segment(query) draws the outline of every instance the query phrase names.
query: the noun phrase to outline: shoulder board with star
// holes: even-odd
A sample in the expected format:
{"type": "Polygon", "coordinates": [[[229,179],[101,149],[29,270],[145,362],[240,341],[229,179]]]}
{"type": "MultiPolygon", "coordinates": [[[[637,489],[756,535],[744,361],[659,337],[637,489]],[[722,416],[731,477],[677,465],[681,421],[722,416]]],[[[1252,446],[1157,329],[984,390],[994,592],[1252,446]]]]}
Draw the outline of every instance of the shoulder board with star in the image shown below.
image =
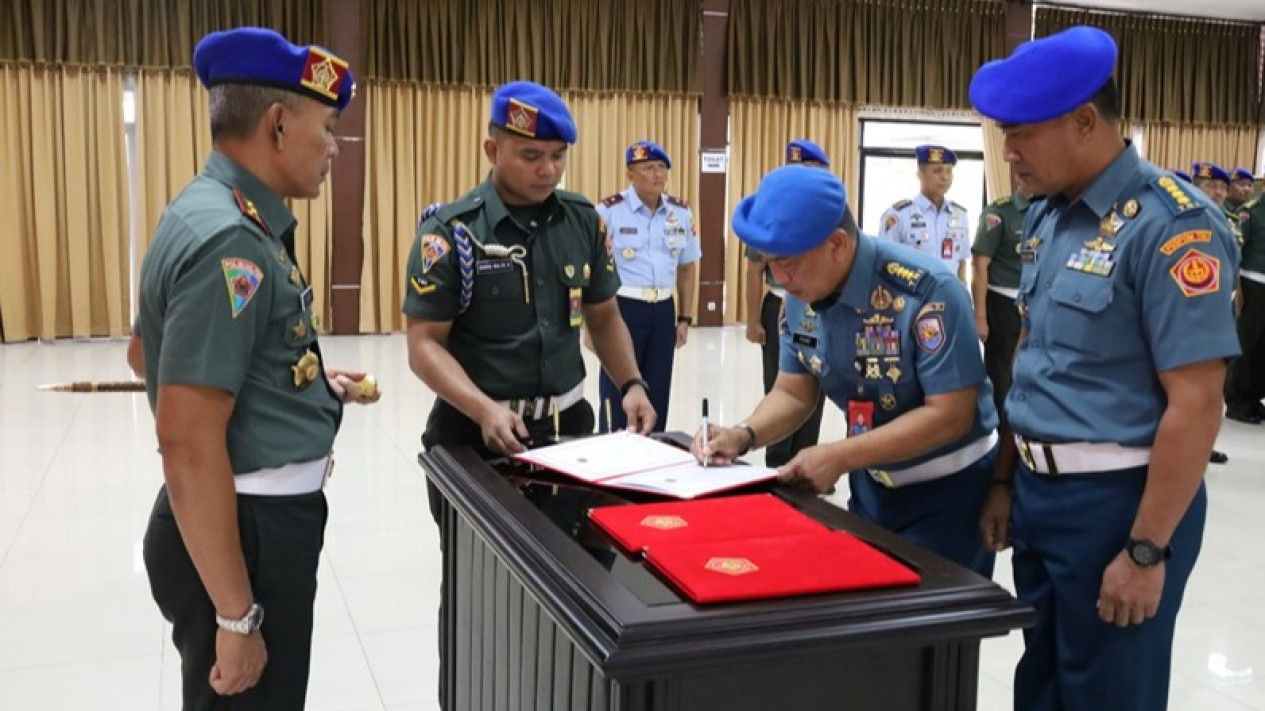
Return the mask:
{"type": "Polygon", "coordinates": [[[555,192],[556,196],[561,200],[568,202],[580,204],[584,206],[593,207],[592,202],[585,196],[579,193],[558,189],[555,192]]]}
{"type": "Polygon", "coordinates": [[[1012,196],[1006,196],[995,201],[987,207],[1002,207],[1006,205],[1011,203],[1013,199],[1012,196]]]}
{"type": "Polygon", "coordinates": [[[958,211],[965,212],[968,210],[962,205],[953,201],[949,201],[950,208],[958,211]]]}
{"type": "Polygon", "coordinates": [[[252,201],[246,197],[240,189],[234,188],[232,191],[233,196],[242,215],[259,227],[264,234],[271,236],[271,232],[267,225],[262,218],[252,201]]]}
{"type": "Polygon", "coordinates": [[[600,200],[602,205],[609,208],[619,204],[625,199],[622,193],[616,193],[600,200]]]}
{"type": "Polygon", "coordinates": [[[683,199],[673,196],[664,194],[664,198],[668,204],[686,209],[690,209],[688,203],[683,199]]]}
{"type": "Polygon", "coordinates": [[[913,201],[910,199],[903,199],[896,202],[892,204],[892,209],[897,210],[901,210],[913,204],[913,201]]]}
{"type": "Polygon", "coordinates": [[[1204,205],[1191,198],[1180,185],[1177,179],[1169,175],[1162,175],[1151,180],[1148,184],[1158,196],[1160,200],[1173,214],[1178,216],[1204,210],[1204,205]]]}
{"type": "Polygon", "coordinates": [[[915,292],[928,273],[925,269],[910,266],[895,260],[891,260],[884,263],[881,269],[881,274],[890,282],[903,290],[911,293],[915,292]]]}

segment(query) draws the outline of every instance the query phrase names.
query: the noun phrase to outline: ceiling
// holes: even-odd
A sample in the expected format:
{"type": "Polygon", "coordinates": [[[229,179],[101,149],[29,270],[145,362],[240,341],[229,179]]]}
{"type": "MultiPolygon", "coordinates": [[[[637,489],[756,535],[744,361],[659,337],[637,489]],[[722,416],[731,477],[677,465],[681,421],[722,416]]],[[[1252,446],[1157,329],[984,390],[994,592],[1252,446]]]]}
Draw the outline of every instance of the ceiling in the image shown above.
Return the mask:
{"type": "Polygon", "coordinates": [[[1204,17],[1265,22],[1265,0],[1199,0],[1195,2],[1187,0],[1057,0],[1056,4],[1083,6],[1089,8],[1124,10],[1160,14],[1193,15],[1204,17]]]}

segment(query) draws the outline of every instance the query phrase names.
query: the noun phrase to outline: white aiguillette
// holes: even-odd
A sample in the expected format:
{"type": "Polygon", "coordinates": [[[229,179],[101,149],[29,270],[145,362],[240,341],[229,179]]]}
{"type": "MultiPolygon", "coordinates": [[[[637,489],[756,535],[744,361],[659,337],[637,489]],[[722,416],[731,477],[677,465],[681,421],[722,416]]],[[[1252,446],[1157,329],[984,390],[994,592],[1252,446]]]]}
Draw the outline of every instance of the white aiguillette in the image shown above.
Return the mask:
{"type": "Polygon", "coordinates": [[[683,499],[714,493],[776,478],[776,469],[755,466],[717,466],[703,467],[689,452],[638,434],[621,431],[579,439],[526,451],[513,456],[518,459],[597,486],[633,490],[683,499]]]}

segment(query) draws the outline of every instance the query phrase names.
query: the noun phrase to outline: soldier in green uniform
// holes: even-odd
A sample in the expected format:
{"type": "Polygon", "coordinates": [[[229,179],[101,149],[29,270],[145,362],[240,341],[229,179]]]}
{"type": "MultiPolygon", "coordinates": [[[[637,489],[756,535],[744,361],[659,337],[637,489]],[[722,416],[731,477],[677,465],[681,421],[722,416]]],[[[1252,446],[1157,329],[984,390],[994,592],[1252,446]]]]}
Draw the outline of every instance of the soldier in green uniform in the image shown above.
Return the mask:
{"type": "Polygon", "coordinates": [[[994,386],[994,401],[1000,416],[1010,386],[1013,355],[1021,330],[1021,322],[1015,302],[1018,293],[1024,220],[1029,204],[1029,198],[1021,189],[988,205],[981,216],[972,248],[974,277],[971,287],[977,332],[984,345],[986,370],[994,386]]]}
{"type": "Polygon", "coordinates": [[[577,131],[563,99],[539,84],[519,80],[499,87],[493,97],[489,135],[482,148],[493,167],[487,180],[456,201],[443,206],[421,222],[409,256],[405,278],[408,353],[411,368],[438,396],[422,438],[424,447],[470,445],[488,456],[520,453],[529,442],[541,443],[554,431],[553,412],[558,411],[559,435],[590,434],[594,423],[593,411],[583,396],[584,367],[579,344],[579,326],[586,324],[601,364],[621,388],[623,410],[632,429],[648,434],[657,419],[634,359],[631,340],[614,299],[620,283],[612,261],[605,228],[592,204],[579,194],[556,189],[577,131]]]}
{"type": "Polygon", "coordinates": [[[202,171],[165,210],[142,268],[138,328],[129,350],[129,363],[144,376],[162,453],[165,484],[157,498],[144,540],[144,557],[154,598],[173,627],[173,641],[181,656],[184,710],[224,708],[230,695],[232,709],[291,710],[304,708],[309,667],[316,575],[328,509],[322,489],[331,465],[330,453],[345,402],[377,400],[376,388],[361,374],[324,368],[312,320],[311,289],[293,260],[294,219],[282,199],[316,197],[336,151],[332,128],[355,90],[348,64],[319,47],[297,47],[269,29],[243,28],[210,34],[199,43],[193,58],[198,77],[209,89],[213,150],[202,171]]]}
{"type": "Polygon", "coordinates": [[[1241,208],[1253,198],[1254,178],[1251,172],[1240,167],[1235,169],[1230,173],[1231,181],[1226,201],[1224,207],[1230,212],[1237,215],[1241,208]]]}
{"type": "Polygon", "coordinates": [[[1242,355],[1231,363],[1225,387],[1226,417],[1249,424],[1260,424],[1265,417],[1265,407],[1260,403],[1265,394],[1265,198],[1259,197],[1245,203],[1240,209],[1238,216],[1243,235],[1242,256],[1235,301],[1240,308],[1237,325],[1242,355]]]}

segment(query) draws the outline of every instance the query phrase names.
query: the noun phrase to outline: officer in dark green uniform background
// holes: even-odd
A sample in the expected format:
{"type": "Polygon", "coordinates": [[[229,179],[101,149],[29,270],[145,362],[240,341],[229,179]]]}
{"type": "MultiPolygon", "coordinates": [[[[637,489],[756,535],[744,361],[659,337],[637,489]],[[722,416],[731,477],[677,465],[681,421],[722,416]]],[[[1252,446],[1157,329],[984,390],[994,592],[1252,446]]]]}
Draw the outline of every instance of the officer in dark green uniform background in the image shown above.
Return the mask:
{"type": "Polygon", "coordinates": [[[1242,355],[1231,363],[1225,389],[1226,417],[1249,424],[1260,424],[1265,417],[1265,407],[1260,403],[1265,394],[1265,198],[1259,197],[1242,205],[1238,215],[1243,237],[1242,256],[1236,300],[1240,310],[1237,322],[1237,329],[1242,355]]]}
{"type": "Polygon", "coordinates": [[[470,445],[486,455],[521,452],[528,442],[542,443],[554,429],[552,414],[557,410],[561,435],[587,434],[593,430],[593,411],[583,396],[584,367],[579,344],[579,326],[586,324],[602,366],[621,387],[623,409],[633,430],[650,433],[656,418],[634,360],[631,340],[614,299],[619,284],[604,226],[592,204],[581,195],[556,189],[565,169],[569,146],[576,140],[576,128],[563,99],[539,84],[517,80],[495,90],[488,136],[482,148],[493,167],[487,180],[455,202],[441,207],[421,223],[408,260],[404,303],[410,368],[438,395],[422,437],[424,447],[470,445]]]}
{"type": "Polygon", "coordinates": [[[1011,195],[990,203],[982,213],[972,248],[974,277],[971,287],[977,332],[984,345],[986,370],[994,388],[994,401],[1000,416],[1010,386],[1013,355],[1021,330],[1021,323],[1016,304],[1021,266],[1021,243],[1023,235],[1023,223],[1029,204],[1029,198],[1021,189],[1011,195]]]}
{"type": "Polygon", "coordinates": [[[224,708],[260,710],[303,709],[308,678],[316,575],[328,510],[322,489],[331,465],[330,452],[345,402],[377,400],[376,386],[361,374],[324,368],[312,321],[312,292],[293,259],[294,218],[282,200],[315,198],[337,152],[332,128],[355,91],[347,63],[319,47],[296,47],[269,29],[243,28],[207,35],[195,50],[194,65],[200,81],[209,88],[213,150],[202,172],[165,210],[142,268],[137,332],[129,348],[129,364],[144,377],[162,454],[166,487],[159,493],[144,540],[144,557],[154,598],[173,627],[173,640],[181,658],[184,710],[224,708]]]}

